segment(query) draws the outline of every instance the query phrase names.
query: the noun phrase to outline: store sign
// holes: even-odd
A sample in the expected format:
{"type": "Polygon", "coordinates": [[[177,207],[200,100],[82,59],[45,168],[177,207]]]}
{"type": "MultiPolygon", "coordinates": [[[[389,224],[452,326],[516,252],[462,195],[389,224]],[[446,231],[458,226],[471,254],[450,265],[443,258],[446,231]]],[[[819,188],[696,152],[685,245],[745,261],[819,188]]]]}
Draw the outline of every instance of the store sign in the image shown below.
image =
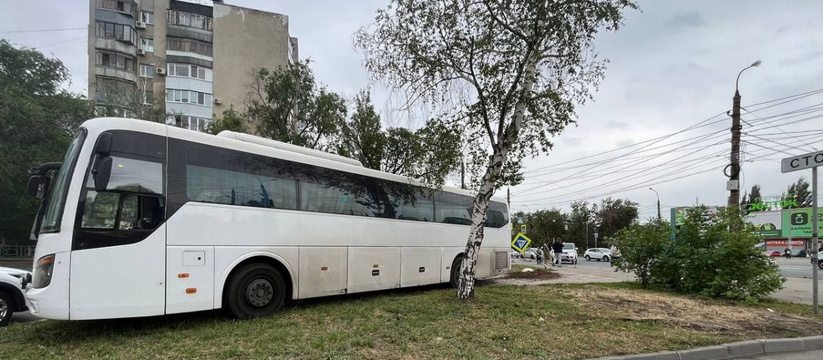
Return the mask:
{"type": "Polygon", "coordinates": [[[796,208],[798,207],[796,195],[794,194],[764,197],[754,199],[747,205],[746,211],[749,212],[766,211],[783,209],[796,208]]]}
{"type": "MultiPolygon", "coordinates": [[[[783,220],[784,228],[789,229],[792,237],[803,238],[812,238],[812,217],[813,209],[809,208],[805,208],[803,209],[795,209],[783,211],[783,220]]],[[[818,215],[818,231],[819,233],[822,225],[823,227],[823,213],[818,215]]]]}
{"type": "MultiPolygon", "coordinates": [[[[765,243],[767,247],[788,247],[788,240],[784,239],[772,239],[770,240],[766,240],[765,243]]],[[[792,240],[792,248],[803,248],[805,245],[805,240],[792,240]]]]}

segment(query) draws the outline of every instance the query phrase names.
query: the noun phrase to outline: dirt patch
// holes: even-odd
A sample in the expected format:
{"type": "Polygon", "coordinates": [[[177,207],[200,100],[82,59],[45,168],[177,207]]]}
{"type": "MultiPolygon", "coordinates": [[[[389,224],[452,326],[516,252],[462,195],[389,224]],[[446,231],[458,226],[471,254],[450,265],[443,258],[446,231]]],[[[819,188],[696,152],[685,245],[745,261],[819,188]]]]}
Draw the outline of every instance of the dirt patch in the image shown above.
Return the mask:
{"type": "Polygon", "coordinates": [[[823,329],[823,322],[809,317],[789,316],[772,312],[764,308],[724,305],[687,297],[643,291],[631,291],[588,286],[571,290],[571,294],[578,299],[582,308],[599,311],[600,315],[617,321],[666,322],[687,329],[703,332],[728,334],[732,335],[773,334],[780,334],[800,336],[820,334],[823,329]]]}
{"type": "Polygon", "coordinates": [[[558,279],[562,277],[560,273],[539,269],[534,270],[536,271],[526,272],[510,272],[503,278],[508,279],[515,279],[538,280],[549,280],[558,279]]]}

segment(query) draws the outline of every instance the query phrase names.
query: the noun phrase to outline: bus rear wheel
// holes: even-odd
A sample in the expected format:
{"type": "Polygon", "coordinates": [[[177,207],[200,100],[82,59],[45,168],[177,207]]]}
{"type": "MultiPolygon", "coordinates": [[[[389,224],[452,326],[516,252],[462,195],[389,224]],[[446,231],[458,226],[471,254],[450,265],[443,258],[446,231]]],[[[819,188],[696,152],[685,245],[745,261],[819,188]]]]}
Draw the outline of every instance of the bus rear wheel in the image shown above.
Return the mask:
{"type": "Polygon", "coordinates": [[[246,319],[270,315],[280,309],[285,301],[286,286],[281,274],[269,265],[261,263],[251,263],[237,269],[228,282],[225,300],[229,314],[237,318],[246,319]]]}
{"type": "Polygon", "coordinates": [[[460,268],[462,265],[463,255],[456,257],[451,266],[450,281],[450,286],[455,289],[458,288],[459,282],[460,272],[460,268]]]}

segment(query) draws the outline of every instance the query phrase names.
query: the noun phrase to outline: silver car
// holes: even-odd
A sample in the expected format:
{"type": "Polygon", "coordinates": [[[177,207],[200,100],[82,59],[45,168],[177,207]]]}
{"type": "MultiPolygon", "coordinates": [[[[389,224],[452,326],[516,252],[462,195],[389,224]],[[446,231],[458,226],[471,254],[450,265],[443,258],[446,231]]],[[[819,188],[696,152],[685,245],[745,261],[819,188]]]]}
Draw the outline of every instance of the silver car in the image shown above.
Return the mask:
{"type": "Polygon", "coordinates": [[[612,254],[611,250],[606,248],[590,248],[584,253],[584,257],[586,261],[590,261],[594,259],[598,261],[610,261],[612,254]]]}

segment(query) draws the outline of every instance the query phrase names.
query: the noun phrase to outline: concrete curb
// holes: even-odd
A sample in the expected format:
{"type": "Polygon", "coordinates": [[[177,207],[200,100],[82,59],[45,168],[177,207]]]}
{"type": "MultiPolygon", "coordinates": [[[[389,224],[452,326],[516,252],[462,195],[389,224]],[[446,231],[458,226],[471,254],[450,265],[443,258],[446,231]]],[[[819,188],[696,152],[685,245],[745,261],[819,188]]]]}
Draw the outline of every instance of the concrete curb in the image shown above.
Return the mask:
{"type": "Polygon", "coordinates": [[[744,341],[714,346],[703,347],[686,350],[633,355],[603,357],[593,360],[713,360],[732,359],[778,353],[816,350],[823,349],[823,336],[813,336],[811,337],[744,341]]]}

